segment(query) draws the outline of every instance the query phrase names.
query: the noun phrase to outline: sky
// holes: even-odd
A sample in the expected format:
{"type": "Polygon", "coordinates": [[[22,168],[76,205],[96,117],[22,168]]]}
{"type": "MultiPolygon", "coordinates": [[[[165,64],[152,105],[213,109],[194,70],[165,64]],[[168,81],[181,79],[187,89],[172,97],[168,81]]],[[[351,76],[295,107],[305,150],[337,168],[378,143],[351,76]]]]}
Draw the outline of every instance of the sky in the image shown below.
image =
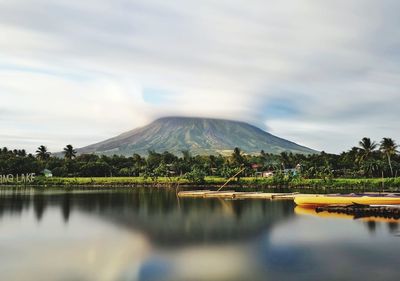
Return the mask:
{"type": "Polygon", "coordinates": [[[318,150],[337,153],[355,146],[362,137],[368,136],[377,141],[384,137],[391,137],[400,142],[399,110],[400,106],[400,2],[396,0],[210,0],[139,0],[0,0],[0,147],[24,148],[33,153],[39,145],[46,145],[50,151],[59,151],[67,144],[80,147],[109,138],[164,116],[193,116],[223,118],[249,122],[271,133],[318,150]]]}

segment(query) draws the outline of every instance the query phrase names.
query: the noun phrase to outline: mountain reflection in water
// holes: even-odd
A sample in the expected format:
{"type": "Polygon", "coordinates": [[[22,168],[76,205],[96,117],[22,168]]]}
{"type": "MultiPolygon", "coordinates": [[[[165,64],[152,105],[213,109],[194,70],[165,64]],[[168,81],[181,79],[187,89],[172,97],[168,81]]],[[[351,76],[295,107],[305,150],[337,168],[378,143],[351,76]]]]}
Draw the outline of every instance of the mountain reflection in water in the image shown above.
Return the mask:
{"type": "Polygon", "coordinates": [[[134,192],[130,191],[118,192],[109,191],[89,192],[71,192],[59,193],[37,192],[13,192],[6,195],[8,199],[5,204],[0,205],[0,217],[7,212],[16,214],[33,207],[37,221],[41,220],[46,210],[55,207],[60,209],[64,222],[68,223],[71,213],[77,211],[96,216],[108,222],[127,229],[140,231],[146,234],[153,243],[167,247],[195,243],[226,243],[232,241],[247,239],[263,234],[277,222],[294,216],[292,203],[287,201],[274,204],[268,204],[262,200],[255,200],[250,204],[244,200],[232,201],[218,199],[204,200],[192,199],[178,200],[174,192],[157,189],[140,189],[134,192]]]}
{"type": "Polygon", "coordinates": [[[162,189],[85,190],[67,191],[61,190],[47,191],[2,188],[0,194],[0,280],[253,280],[358,280],[362,271],[363,280],[397,280],[399,273],[397,262],[399,258],[400,243],[397,222],[356,221],[348,219],[342,220],[332,217],[318,217],[296,210],[292,201],[198,199],[177,199],[175,191],[162,189]]]}

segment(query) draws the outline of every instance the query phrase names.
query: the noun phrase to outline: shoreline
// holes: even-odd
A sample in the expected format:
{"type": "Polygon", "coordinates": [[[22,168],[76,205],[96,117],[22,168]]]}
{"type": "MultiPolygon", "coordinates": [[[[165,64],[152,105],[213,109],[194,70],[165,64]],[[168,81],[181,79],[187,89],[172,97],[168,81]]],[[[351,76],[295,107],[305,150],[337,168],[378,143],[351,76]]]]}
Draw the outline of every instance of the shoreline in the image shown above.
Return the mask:
{"type": "MultiPolygon", "coordinates": [[[[383,178],[351,179],[347,178],[323,179],[302,179],[300,178],[289,181],[283,181],[279,182],[271,178],[259,178],[249,177],[247,178],[241,178],[240,181],[234,181],[225,186],[224,190],[232,190],[259,191],[268,190],[297,191],[318,193],[324,193],[332,191],[361,192],[378,192],[383,191],[400,192],[400,178],[383,178]]],[[[217,189],[227,181],[225,178],[213,177],[206,177],[204,183],[194,183],[184,179],[178,178],[170,178],[162,177],[155,180],[149,178],[145,179],[142,177],[92,177],[60,178],[54,177],[52,178],[38,177],[31,182],[1,183],[0,187],[25,187],[48,188],[83,188],[87,189],[98,188],[138,188],[142,187],[149,188],[178,188],[186,190],[203,189],[217,189]]]]}

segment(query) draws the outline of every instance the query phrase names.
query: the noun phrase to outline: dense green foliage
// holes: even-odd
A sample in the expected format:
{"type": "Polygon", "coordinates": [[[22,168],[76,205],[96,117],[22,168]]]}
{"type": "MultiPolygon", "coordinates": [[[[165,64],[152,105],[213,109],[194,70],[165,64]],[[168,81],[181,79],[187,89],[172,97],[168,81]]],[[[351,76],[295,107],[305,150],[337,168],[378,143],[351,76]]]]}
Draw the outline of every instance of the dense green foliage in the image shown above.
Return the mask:
{"type": "Polygon", "coordinates": [[[391,139],[385,137],[379,145],[367,138],[363,138],[357,146],[339,155],[325,153],[306,155],[302,154],[282,153],[277,155],[266,153],[262,151],[257,155],[246,155],[237,147],[230,156],[215,155],[203,156],[192,156],[189,151],[182,151],[180,157],[168,152],[158,153],[154,151],[148,151],[148,157],[143,157],[137,154],[128,157],[122,156],[101,156],[93,154],[82,154],[77,156],[75,149],[69,144],[64,149],[64,158],[54,157],[47,150],[45,146],[40,146],[36,152],[36,155],[28,154],[23,150],[11,150],[4,148],[0,150],[0,174],[21,174],[34,172],[39,175],[45,169],[51,170],[54,177],[123,177],[127,178],[138,177],[155,182],[162,178],[172,181],[180,180],[200,184],[206,182],[206,177],[213,177],[225,179],[233,176],[242,170],[236,177],[236,181],[240,181],[240,177],[248,177],[260,176],[260,172],[273,171],[275,175],[264,182],[270,184],[304,184],[306,180],[318,179],[329,183],[335,178],[357,179],[368,178],[397,177],[400,167],[400,157],[397,150],[397,144],[391,139]]]}
{"type": "MultiPolygon", "coordinates": [[[[258,191],[272,189],[278,189],[286,192],[299,191],[303,193],[325,192],[348,192],[379,191],[386,190],[398,191],[400,184],[400,178],[388,178],[348,179],[344,178],[327,180],[323,179],[306,179],[298,177],[281,177],[258,178],[254,177],[243,177],[238,181],[233,182],[229,185],[229,189],[233,188],[239,192],[243,186],[243,190],[250,191],[258,191]]],[[[156,185],[167,187],[185,186],[186,185],[193,186],[197,189],[202,186],[208,189],[217,186],[222,186],[227,180],[226,178],[214,176],[207,176],[202,178],[200,183],[196,178],[190,178],[189,175],[184,177],[158,177],[155,183],[152,178],[138,177],[56,177],[50,178],[38,177],[35,181],[34,185],[45,186],[57,186],[76,187],[80,186],[107,187],[114,186],[118,187],[145,186],[152,186],[156,185]]]]}

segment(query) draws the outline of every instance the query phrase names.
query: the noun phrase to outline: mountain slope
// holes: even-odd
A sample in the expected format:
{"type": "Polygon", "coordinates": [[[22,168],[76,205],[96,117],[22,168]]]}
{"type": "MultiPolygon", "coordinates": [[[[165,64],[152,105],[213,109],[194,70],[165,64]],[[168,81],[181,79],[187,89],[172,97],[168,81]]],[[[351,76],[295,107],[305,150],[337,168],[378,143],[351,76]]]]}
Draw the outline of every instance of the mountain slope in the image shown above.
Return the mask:
{"type": "Polygon", "coordinates": [[[237,146],[246,153],[258,153],[262,150],[271,153],[278,153],[285,151],[307,154],[316,153],[316,151],[281,138],[277,137],[249,124],[242,122],[218,119],[179,117],[166,117],[157,120],[146,126],[132,130],[110,139],[79,149],[78,153],[91,153],[113,155],[111,154],[125,155],[127,156],[136,153],[143,155],[147,154],[147,150],[154,150],[158,152],[168,151],[178,155],[183,150],[189,150],[193,154],[222,154],[229,153],[237,146]]]}

